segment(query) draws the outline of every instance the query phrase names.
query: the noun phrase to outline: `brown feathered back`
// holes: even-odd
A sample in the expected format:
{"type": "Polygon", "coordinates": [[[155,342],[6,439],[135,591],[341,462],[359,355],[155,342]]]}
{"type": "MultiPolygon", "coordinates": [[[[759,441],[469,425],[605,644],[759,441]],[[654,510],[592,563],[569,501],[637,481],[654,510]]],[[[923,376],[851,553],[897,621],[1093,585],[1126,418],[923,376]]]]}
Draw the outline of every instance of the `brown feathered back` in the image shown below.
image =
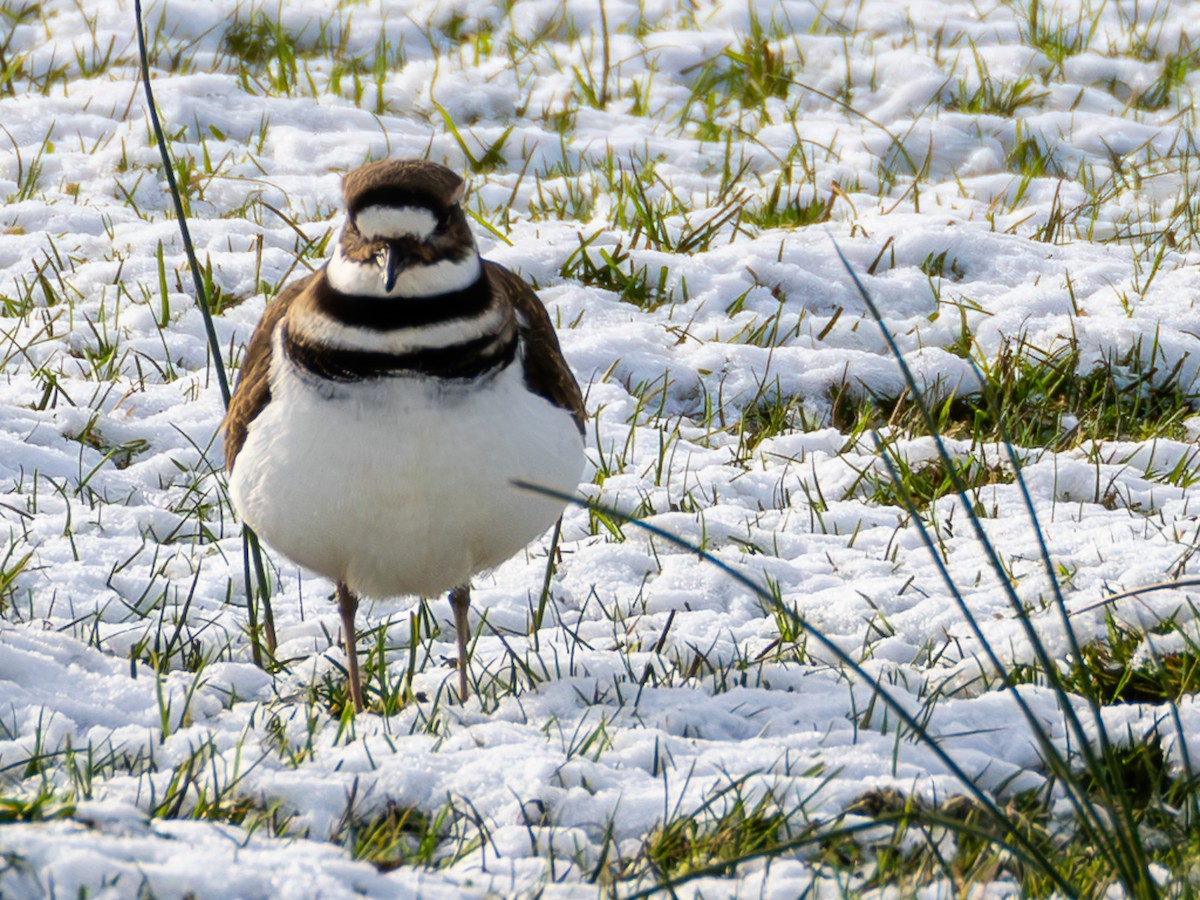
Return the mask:
{"type": "Polygon", "coordinates": [[[571,371],[562,356],[558,339],[546,308],[532,288],[517,275],[501,265],[484,259],[484,270],[493,290],[505,291],[518,315],[518,331],[524,345],[523,362],[527,388],[570,413],[581,435],[585,430],[586,413],[582,393],[571,371]]]}
{"type": "Polygon", "coordinates": [[[297,297],[301,295],[315,279],[325,277],[322,270],[288,285],[268,304],[247,345],[232,397],[224,421],[225,436],[224,443],[226,470],[232,470],[235,459],[245,441],[249,425],[270,399],[271,340],[276,327],[297,297]]]}

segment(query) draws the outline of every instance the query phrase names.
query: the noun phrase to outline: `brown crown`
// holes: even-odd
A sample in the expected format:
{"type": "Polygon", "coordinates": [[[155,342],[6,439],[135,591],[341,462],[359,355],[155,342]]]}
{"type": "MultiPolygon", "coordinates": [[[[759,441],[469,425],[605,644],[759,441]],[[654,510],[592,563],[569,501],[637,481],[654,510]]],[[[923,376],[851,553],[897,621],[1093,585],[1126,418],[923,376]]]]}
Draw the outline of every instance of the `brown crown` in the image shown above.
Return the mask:
{"type": "Polygon", "coordinates": [[[403,160],[384,160],[365,164],[347,174],[343,180],[343,193],[346,209],[351,217],[367,206],[415,206],[427,208],[440,218],[459,202],[463,195],[465,184],[461,177],[449,168],[427,160],[407,159],[403,160]]]}

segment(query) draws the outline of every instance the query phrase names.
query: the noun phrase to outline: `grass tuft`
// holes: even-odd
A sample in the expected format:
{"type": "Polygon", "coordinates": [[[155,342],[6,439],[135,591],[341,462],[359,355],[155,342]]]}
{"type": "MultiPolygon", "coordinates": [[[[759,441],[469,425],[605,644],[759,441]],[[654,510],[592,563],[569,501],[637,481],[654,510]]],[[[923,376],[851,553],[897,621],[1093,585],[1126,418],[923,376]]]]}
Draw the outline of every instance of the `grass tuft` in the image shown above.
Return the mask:
{"type": "Polygon", "coordinates": [[[945,103],[947,109],[969,115],[992,115],[1012,118],[1021,108],[1037,104],[1048,96],[1048,92],[1035,90],[1035,79],[1030,76],[1009,80],[1000,79],[993,76],[977,47],[971,45],[976,69],[976,78],[972,80],[960,78],[945,103]]]}

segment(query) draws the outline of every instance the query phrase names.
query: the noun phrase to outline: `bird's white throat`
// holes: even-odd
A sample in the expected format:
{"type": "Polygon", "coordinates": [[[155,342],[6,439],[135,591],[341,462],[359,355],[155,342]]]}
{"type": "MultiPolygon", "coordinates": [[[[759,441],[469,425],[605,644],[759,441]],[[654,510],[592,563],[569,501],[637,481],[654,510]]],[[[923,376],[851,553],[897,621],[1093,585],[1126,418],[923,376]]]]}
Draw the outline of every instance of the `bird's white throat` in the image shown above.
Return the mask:
{"type": "Polygon", "coordinates": [[[357,262],[344,256],[340,240],[326,268],[326,275],[332,288],[343,294],[384,298],[414,298],[432,296],[462,290],[469,287],[477,281],[482,270],[478,253],[472,252],[463,260],[444,259],[432,264],[412,266],[401,271],[391,292],[385,290],[385,272],[376,261],[357,262]]]}

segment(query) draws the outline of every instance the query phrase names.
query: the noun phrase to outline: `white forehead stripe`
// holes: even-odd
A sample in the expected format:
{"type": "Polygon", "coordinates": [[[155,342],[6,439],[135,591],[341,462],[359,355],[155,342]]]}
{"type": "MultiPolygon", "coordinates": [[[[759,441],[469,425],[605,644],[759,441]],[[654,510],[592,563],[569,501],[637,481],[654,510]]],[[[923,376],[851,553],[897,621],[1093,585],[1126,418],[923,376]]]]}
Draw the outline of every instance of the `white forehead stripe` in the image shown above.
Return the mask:
{"type": "Polygon", "coordinates": [[[397,207],[372,205],[360,210],[354,217],[355,226],[364,237],[370,240],[409,236],[422,240],[427,239],[437,228],[437,219],[429,209],[411,206],[397,207]]]}

